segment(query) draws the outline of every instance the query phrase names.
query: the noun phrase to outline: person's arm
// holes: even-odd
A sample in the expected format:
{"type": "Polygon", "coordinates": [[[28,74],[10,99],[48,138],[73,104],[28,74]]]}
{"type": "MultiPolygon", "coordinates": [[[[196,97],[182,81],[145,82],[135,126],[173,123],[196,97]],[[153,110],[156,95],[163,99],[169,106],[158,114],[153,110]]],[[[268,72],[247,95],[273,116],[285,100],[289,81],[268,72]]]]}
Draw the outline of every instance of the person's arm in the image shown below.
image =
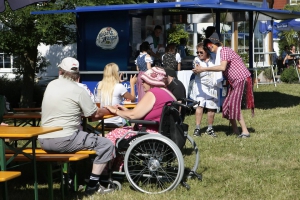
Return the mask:
{"type": "Polygon", "coordinates": [[[287,53],[283,61],[283,64],[285,64],[285,63],[288,58],[288,54],[287,53]]]}
{"type": "Polygon", "coordinates": [[[178,63],[177,71],[180,71],[181,69],[181,63],[178,63]]]}
{"type": "Polygon", "coordinates": [[[104,114],[105,115],[109,115],[114,114],[107,109],[108,108],[98,108],[97,111],[96,111],[89,117],[92,118],[92,121],[97,121],[95,120],[103,119],[104,114]]]}
{"type": "Polygon", "coordinates": [[[176,61],[178,62],[177,71],[180,71],[181,69],[181,57],[179,53],[176,53],[176,61]]]}
{"type": "Polygon", "coordinates": [[[191,70],[195,73],[199,73],[207,71],[225,71],[227,66],[227,61],[221,61],[221,64],[216,66],[210,67],[202,67],[198,64],[197,63],[194,69],[191,70]]]}
{"type": "Polygon", "coordinates": [[[130,110],[120,110],[113,106],[107,106],[106,108],[112,112],[113,113],[123,118],[128,119],[142,119],[145,115],[151,111],[156,100],[154,94],[151,92],[147,92],[141,100],[142,101],[139,101],[135,108],[130,110]]]}
{"type": "Polygon", "coordinates": [[[133,76],[132,74],[130,78],[130,83],[131,93],[127,92],[122,96],[126,99],[128,99],[132,101],[130,102],[135,102],[136,98],[135,95],[136,97],[135,92],[135,85],[137,81],[137,79],[136,75],[133,76]]]}
{"type": "Polygon", "coordinates": [[[153,62],[151,57],[148,53],[145,57],[145,61],[147,64],[147,69],[151,69],[152,68],[151,65],[153,62]]]}

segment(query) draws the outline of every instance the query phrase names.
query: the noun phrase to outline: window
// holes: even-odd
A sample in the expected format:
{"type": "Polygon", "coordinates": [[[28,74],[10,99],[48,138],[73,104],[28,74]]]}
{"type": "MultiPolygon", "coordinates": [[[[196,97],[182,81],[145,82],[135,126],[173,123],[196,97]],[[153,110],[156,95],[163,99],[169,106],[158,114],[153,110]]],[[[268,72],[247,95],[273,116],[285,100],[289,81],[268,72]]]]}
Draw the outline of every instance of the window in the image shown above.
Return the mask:
{"type": "Polygon", "coordinates": [[[290,4],[300,4],[300,0],[290,0],[290,4]]]}
{"type": "Polygon", "coordinates": [[[2,52],[0,52],[0,68],[11,69],[12,67],[12,56],[9,55],[2,52]]]}

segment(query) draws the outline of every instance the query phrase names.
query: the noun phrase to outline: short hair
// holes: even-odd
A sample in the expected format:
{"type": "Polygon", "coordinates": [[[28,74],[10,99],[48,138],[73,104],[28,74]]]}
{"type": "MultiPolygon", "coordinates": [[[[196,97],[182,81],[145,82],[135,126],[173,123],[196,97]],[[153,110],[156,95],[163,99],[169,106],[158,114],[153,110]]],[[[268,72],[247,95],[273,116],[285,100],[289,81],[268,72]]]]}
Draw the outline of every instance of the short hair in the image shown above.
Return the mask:
{"type": "Polygon", "coordinates": [[[216,28],[213,26],[208,26],[204,32],[205,32],[205,37],[208,38],[216,31],[216,28]]]}
{"type": "Polygon", "coordinates": [[[157,29],[162,30],[162,27],[160,25],[156,25],[154,29],[154,31],[157,30],[157,29]]]}
{"type": "Polygon", "coordinates": [[[150,49],[150,45],[149,42],[146,41],[144,42],[140,45],[140,52],[147,51],[150,49]]]}
{"type": "Polygon", "coordinates": [[[185,45],[187,42],[186,38],[180,38],[180,44],[181,44],[185,45]]]}
{"type": "Polygon", "coordinates": [[[209,49],[205,46],[204,47],[204,43],[202,42],[201,42],[196,45],[197,50],[199,48],[203,48],[203,49],[207,54],[208,57],[210,57],[210,53],[209,49]]]}
{"type": "Polygon", "coordinates": [[[60,67],[59,66],[60,75],[61,75],[65,78],[73,81],[77,81],[80,76],[80,73],[78,72],[69,72],[65,70],[60,67]]]}
{"type": "Polygon", "coordinates": [[[166,48],[166,52],[170,52],[172,50],[176,50],[176,44],[175,43],[171,43],[169,44],[168,44],[166,48]]]}

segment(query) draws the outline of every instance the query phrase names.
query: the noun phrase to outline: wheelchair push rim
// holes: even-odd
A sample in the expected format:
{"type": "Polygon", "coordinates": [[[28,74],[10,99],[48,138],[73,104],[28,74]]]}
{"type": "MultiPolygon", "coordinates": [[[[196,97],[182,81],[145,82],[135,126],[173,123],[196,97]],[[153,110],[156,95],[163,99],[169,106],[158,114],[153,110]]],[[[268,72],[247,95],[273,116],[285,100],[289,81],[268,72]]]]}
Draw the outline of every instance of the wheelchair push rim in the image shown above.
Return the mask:
{"type": "Polygon", "coordinates": [[[135,189],[144,193],[154,194],[161,193],[175,189],[181,181],[183,177],[184,173],[184,162],[182,154],[180,150],[174,142],[168,138],[158,134],[150,134],[140,137],[132,143],[126,152],[124,160],[124,166],[125,174],[129,182],[135,189]]]}

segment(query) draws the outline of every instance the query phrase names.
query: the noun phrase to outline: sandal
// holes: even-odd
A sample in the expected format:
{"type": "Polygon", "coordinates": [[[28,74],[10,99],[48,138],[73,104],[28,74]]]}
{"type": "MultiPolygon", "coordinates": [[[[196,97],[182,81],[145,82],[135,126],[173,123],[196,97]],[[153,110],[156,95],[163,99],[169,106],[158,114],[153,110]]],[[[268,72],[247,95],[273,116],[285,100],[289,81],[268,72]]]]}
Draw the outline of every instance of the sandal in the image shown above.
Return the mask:
{"type": "Polygon", "coordinates": [[[238,134],[238,138],[249,138],[250,136],[249,132],[248,134],[243,133],[239,135],[238,134]]]}

